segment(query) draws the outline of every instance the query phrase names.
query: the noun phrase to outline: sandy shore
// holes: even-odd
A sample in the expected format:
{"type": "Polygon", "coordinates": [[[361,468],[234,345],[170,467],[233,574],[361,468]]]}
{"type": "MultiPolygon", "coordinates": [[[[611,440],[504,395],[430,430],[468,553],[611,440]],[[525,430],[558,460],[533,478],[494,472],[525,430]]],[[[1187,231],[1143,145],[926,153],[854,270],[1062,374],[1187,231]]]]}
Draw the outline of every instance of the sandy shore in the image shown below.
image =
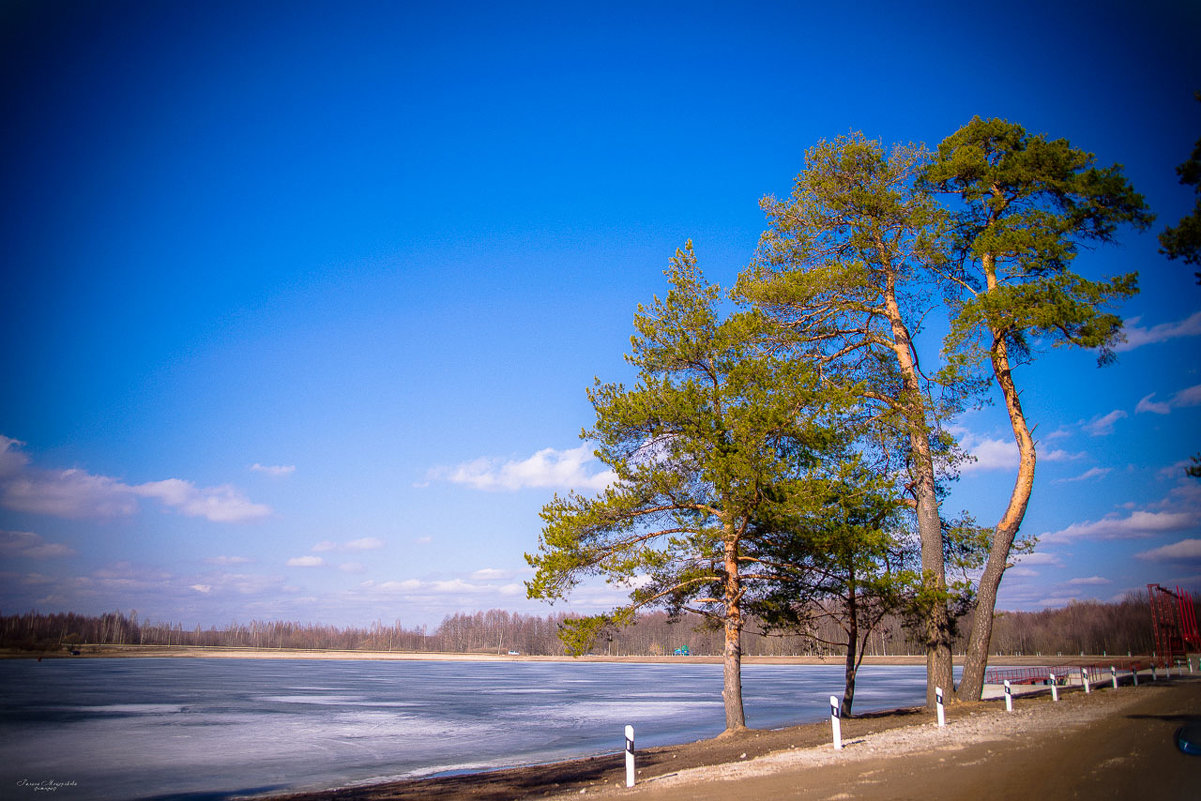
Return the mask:
{"type": "MultiPolygon", "coordinates": [[[[0,650],[0,658],[212,658],[257,659],[468,661],[481,662],[590,662],[665,664],[722,664],[721,656],[624,656],[588,655],[579,657],[519,655],[487,653],[455,653],[306,649],[244,648],[183,646],[130,645],[83,645],[76,656],[65,651],[39,652],[0,650]]],[[[1126,657],[1098,656],[1023,656],[993,656],[991,664],[1013,666],[1123,664],[1129,661],[1126,657]]],[[[843,665],[842,656],[767,656],[743,655],[742,664],[843,665]]],[[[863,665],[925,665],[925,655],[899,655],[879,656],[867,655],[863,661],[863,665]]],[[[962,657],[955,656],[955,664],[962,664],[962,657]]]]}
{"type": "Polygon", "coordinates": [[[638,785],[630,790],[624,787],[624,760],[620,754],[555,764],[279,797],[295,801],[500,801],[509,799],[597,797],[646,801],[721,801],[732,798],[778,798],[880,801],[911,798],[932,801],[973,798],[1195,799],[1201,776],[1201,758],[1183,755],[1174,747],[1174,731],[1185,722],[1201,721],[1201,677],[1183,676],[1133,687],[1061,691],[1061,701],[1053,703],[1048,689],[1021,697],[1010,714],[999,700],[949,706],[947,727],[939,729],[930,714],[920,710],[904,710],[843,720],[844,750],[831,749],[829,722],[773,731],[755,731],[688,744],[638,752],[638,785]]]}

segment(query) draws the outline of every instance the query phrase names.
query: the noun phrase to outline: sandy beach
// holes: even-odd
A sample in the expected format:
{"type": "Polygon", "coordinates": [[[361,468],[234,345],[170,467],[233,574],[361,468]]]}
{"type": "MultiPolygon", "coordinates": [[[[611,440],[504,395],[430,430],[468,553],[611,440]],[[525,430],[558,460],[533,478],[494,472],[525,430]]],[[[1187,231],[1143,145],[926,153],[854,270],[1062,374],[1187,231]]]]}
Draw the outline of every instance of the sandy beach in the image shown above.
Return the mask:
{"type": "Polygon", "coordinates": [[[1186,676],[1112,689],[1062,691],[1057,704],[1046,689],[1021,696],[1010,713],[999,700],[948,706],[948,726],[940,729],[931,715],[921,710],[901,710],[843,720],[844,750],[831,748],[829,722],[772,731],[749,731],[738,735],[639,752],[637,786],[624,787],[624,760],[620,754],[554,764],[278,797],[290,801],[432,801],[599,797],[617,799],[717,801],[730,798],[857,799],[921,799],[928,801],[974,798],[1194,799],[1201,779],[1201,758],[1183,754],[1174,745],[1174,733],[1183,723],[1201,721],[1201,677],[1186,676]]]}

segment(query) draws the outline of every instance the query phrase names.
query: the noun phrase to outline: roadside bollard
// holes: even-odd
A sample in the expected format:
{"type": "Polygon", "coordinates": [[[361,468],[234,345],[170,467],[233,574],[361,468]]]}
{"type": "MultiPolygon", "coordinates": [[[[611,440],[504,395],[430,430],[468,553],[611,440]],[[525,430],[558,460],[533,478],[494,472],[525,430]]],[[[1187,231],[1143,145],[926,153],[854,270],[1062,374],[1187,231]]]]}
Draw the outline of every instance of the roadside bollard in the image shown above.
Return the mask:
{"type": "Polygon", "coordinates": [[[1138,670],[1137,665],[1133,665],[1131,669],[1132,674],[1133,686],[1138,686],[1138,670]]]}
{"type": "Polygon", "coordinates": [[[1157,682],[1157,674],[1156,667],[1153,662],[1150,667],[1152,680],[1157,682]]]}
{"type": "Polygon", "coordinates": [[[938,726],[940,727],[945,727],[945,711],[943,697],[943,692],[941,687],[936,687],[936,702],[938,726]]]}
{"type": "Polygon", "coordinates": [[[1050,672],[1049,676],[1051,687],[1053,702],[1058,702],[1059,698],[1056,675],[1050,672]]]}
{"type": "Polygon", "coordinates": [[[632,725],[625,726],[625,755],[626,777],[626,788],[634,787],[635,783],[634,731],[632,725]]]}
{"type": "Polygon", "coordinates": [[[831,708],[831,716],[833,740],[833,746],[835,750],[841,750],[843,746],[842,741],[840,719],[840,709],[838,700],[836,696],[830,696],[831,708]]]}
{"type": "Polygon", "coordinates": [[[1006,709],[1007,712],[1013,712],[1012,689],[1009,680],[1004,680],[1004,689],[1006,709]]]}
{"type": "Polygon", "coordinates": [[[1117,676],[1116,667],[1111,665],[1112,685],[1114,689],[1118,689],[1118,680],[1117,676]]]}
{"type": "Polygon", "coordinates": [[[1081,668],[1081,675],[1085,693],[1088,694],[1091,692],[1089,677],[1087,668],[1081,668]]]}

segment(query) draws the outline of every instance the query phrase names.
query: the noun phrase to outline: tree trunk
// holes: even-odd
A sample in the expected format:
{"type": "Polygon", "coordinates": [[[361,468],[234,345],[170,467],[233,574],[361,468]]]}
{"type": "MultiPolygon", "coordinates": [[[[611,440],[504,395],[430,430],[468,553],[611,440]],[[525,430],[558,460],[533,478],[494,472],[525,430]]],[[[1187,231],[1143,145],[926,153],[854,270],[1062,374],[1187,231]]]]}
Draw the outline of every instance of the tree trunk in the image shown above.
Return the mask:
{"type": "Polygon", "coordinates": [[[852,711],[858,662],[858,614],[856,594],[852,583],[847,600],[847,641],[846,658],[844,668],[844,690],[841,707],[841,717],[851,717],[852,711]]]}
{"type": "Polygon", "coordinates": [[[927,708],[934,709],[936,705],[936,688],[954,688],[949,615],[945,598],[946,586],[943,541],[937,494],[937,486],[929,440],[929,423],[910,334],[904,323],[895,295],[895,276],[889,272],[885,301],[893,336],[892,348],[896,357],[903,383],[900,407],[905,420],[910,448],[912,477],[921,554],[922,586],[926,608],[924,612],[924,636],[927,654],[927,708]]]}
{"type": "Polygon", "coordinates": [[[732,532],[732,527],[727,523],[727,535],[724,550],[724,565],[726,573],[726,585],[725,590],[726,614],[724,624],[723,679],[723,695],[726,717],[726,733],[746,729],[741,682],[741,635],[743,624],[741,613],[742,588],[741,587],[738,556],[738,541],[732,532]]]}
{"type": "Polygon", "coordinates": [[[725,641],[723,665],[724,676],[723,695],[726,717],[726,731],[731,732],[746,729],[741,682],[741,624],[727,618],[725,624],[725,641]]]}
{"type": "MultiPolygon", "coordinates": [[[[981,697],[990,648],[995,608],[999,586],[1008,565],[1009,553],[1026,511],[1032,490],[1036,461],[1036,448],[1021,406],[1017,391],[1012,378],[1005,339],[994,330],[994,342],[991,355],[993,369],[1004,398],[1019,453],[1019,469],[1007,508],[995,529],[987,561],[979,582],[975,615],[969,639],[961,682],[957,696],[960,701],[978,701],[981,697]]],[[[994,284],[993,274],[989,273],[989,284],[994,284]]]]}

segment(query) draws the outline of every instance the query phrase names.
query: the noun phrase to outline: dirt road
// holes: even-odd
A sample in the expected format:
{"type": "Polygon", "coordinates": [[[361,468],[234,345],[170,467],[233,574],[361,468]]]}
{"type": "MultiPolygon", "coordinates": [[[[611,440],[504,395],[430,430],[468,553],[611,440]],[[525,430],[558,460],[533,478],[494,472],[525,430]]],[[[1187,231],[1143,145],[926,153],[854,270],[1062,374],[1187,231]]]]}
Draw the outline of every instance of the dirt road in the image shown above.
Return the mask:
{"type": "Polygon", "coordinates": [[[1183,723],[1201,721],[1201,683],[1179,681],[1070,697],[1057,706],[1043,700],[1019,720],[1002,711],[991,711],[969,726],[949,726],[944,737],[930,724],[892,731],[848,744],[840,756],[819,748],[817,754],[789,752],[731,766],[694,769],[646,783],[632,790],[609,788],[595,796],[653,801],[721,801],[728,799],[820,799],[824,801],[958,801],[962,799],[1044,799],[1201,800],[1201,756],[1186,756],[1175,747],[1174,734],[1183,723]]]}

